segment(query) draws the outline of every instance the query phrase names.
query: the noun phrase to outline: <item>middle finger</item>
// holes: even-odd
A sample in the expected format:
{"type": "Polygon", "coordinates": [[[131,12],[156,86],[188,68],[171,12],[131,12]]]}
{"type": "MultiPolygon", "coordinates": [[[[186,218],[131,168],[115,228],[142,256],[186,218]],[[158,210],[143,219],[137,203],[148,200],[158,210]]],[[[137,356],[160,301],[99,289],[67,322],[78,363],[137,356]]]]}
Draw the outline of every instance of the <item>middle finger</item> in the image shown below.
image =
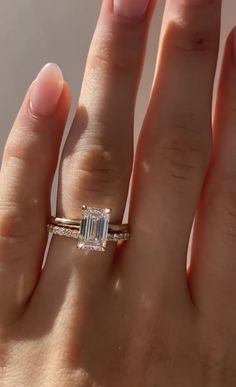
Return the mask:
{"type": "Polygon", "coordinates": [[[209,159],[211,144],[211,117],[212,95],[219,41],[221,6],[221,0],[208,1],[204,0],[167,0],[162,31],[162,36],[157,68],[150,104],[140,138],[137,152],[131,209],[131,228],[133,235],[128,251],[134,250],[129,260],[124,260],[125,269],[130,277],[130,281],[139,281],[150,286],[167,286],[175,292],[176,286],[186,289],[186,265],[187,249],[193,220],[209,159]],[[144,245],[146,249],[145,255],[141,253],[144,245]],[[132,271],[136,266],[136,276],[132,271]]]}

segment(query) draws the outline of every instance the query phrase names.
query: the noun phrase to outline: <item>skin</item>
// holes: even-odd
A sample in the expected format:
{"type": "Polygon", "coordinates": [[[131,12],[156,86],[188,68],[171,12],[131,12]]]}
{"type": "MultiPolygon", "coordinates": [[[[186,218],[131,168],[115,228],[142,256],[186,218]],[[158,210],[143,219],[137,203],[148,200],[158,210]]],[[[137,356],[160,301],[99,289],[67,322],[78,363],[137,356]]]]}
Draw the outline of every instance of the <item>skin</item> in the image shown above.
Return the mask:
{"type": "MultiPolygon", "coordinates": [[[[42,264],[48,237],[46,227],[50,214],[50,189],[57,164],[61,140],[70,107],[70,91],[65,81],[58,104],[52,113],[45,115],[33,113],[29,103],[32,84],[28,90],[5,147],[0,179],[0,386],[85,387],[206,387],[232,387],[236,385],[236,303],[235,299],[236,247],[236,129],[236,70],[234,30],[227,39],[216,103],[212,110],[212,94],[218,50],[220,30],[221,0],[167,0],[154,80],[149,104],[135,154],[129,222],[132,238],[121,246],[109,245],[106,253],[90,253],[78,250],[74,239],[53,236],[43,268],[42,264]],[[186,272],[187,250],[191,229],[195,214],[190,266],[186,272]]],[[[146,39],[156,1],[151,1],[145,17],[137,22],[114,15],[112,0],[104,0],[89,55],[77,111],[59,163],[57,217],[80,218],[82,204],[112,208],[111,223],[122,223],[133,158],[133,127],[135,103],[145,52],[146,39]]]]}

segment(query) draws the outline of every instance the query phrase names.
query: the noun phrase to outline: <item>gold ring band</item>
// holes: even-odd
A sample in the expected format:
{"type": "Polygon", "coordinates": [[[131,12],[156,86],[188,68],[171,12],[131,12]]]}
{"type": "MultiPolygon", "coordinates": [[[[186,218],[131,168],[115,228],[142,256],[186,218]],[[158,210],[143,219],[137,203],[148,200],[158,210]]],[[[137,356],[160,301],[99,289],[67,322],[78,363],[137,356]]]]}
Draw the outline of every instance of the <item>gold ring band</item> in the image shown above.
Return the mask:
{"type": "MultiPolygon", "coordinates": [[[[65,218],[53,217],[52,215],[51,219],[51,223],[58,226],[63,226],[68,228],[79,229],[80,229],[82,220],[74,220],[65,218]]],[[[108,230],[112,232],[124,232],[128,230],[128,224],[122,224],[118,225],[110,224],[109,222],[108,230]]]]}
{"type": "Polygon", "coordinates": [[[105,251],[106,249],[107,242],[119,242],[126,241],[130,238],[130,234],[128,230],[128,224],[119,224],[117,225],[109,223],[111,211],[111,209],[105,208],[99,208],[84,206],[82,208],[82,219],[70,219],[51,216],[50,222],[47,226],[47,231],[57,235],[78,239],[77,247],[82,250],[105,251]]]}

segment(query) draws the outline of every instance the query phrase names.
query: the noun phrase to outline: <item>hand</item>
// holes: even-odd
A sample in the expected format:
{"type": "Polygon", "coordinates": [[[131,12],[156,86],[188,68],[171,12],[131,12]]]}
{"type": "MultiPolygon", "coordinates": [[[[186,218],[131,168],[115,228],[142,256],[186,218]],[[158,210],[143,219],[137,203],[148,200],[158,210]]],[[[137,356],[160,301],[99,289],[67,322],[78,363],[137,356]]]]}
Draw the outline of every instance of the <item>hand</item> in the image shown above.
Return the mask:
{"type": "MultiPolygon", "coordinates": [[[[48,235],[46,226],[50,218],[50,190],[58,159],[60,145],[70,105],[70,92],[59,68],[52,64],[45,67],[29,88],[5,146],[0,181],[0,383],[3,387],[69,387],[73,386],[114,387],[198,387],[202,386],[231,387],[236,386],[236,259],[236,152],[236,31],[232,32],[227,41],[212,125],[212,95],[219,41],[221,0],[167,0],[160,43],[157,68],[150,99],[135,156],[129,223],[131,239],[119,245],[108,243],[106,252],[91,252],[77,249],[76,239],[53,235],[45,264],[42,268],[48,235]],[[190,266],[186,272],[187,247],[195,214],[196,214],[190,266]]],[[[123,217],[133,159],[133,129],[135,100],[141,72],[148,30],[155,5],[155,0],[114,0],[104,0],[101,13],[91,47],[77,111],[61,157],[57,205],[57,217],[80,219],[82,204],[112,209],[111,223],[120,224],[123,217]]]]}

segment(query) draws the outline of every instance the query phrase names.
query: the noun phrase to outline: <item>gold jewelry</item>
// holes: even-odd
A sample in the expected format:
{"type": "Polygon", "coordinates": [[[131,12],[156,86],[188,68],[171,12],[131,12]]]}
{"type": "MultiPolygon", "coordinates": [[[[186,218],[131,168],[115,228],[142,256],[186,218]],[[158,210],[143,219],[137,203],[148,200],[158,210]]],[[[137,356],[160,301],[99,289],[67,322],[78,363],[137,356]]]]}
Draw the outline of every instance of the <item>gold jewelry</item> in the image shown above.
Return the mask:
{"type": "Polygon", "coordinates": [[[107,242],[127,241],[130,237],[127,224],[114,225],[109,223],[111,209],[104,208],[106,209],[88,207],[84,205],[82,208],[82,220],[77,220],[55,217],[51,217],[51,223],[47,225],[48,231],[56,235],[70,237],[78,239],[78,243],[77,247],[82,250],[105,251],[106,249],[107,242]]]}

